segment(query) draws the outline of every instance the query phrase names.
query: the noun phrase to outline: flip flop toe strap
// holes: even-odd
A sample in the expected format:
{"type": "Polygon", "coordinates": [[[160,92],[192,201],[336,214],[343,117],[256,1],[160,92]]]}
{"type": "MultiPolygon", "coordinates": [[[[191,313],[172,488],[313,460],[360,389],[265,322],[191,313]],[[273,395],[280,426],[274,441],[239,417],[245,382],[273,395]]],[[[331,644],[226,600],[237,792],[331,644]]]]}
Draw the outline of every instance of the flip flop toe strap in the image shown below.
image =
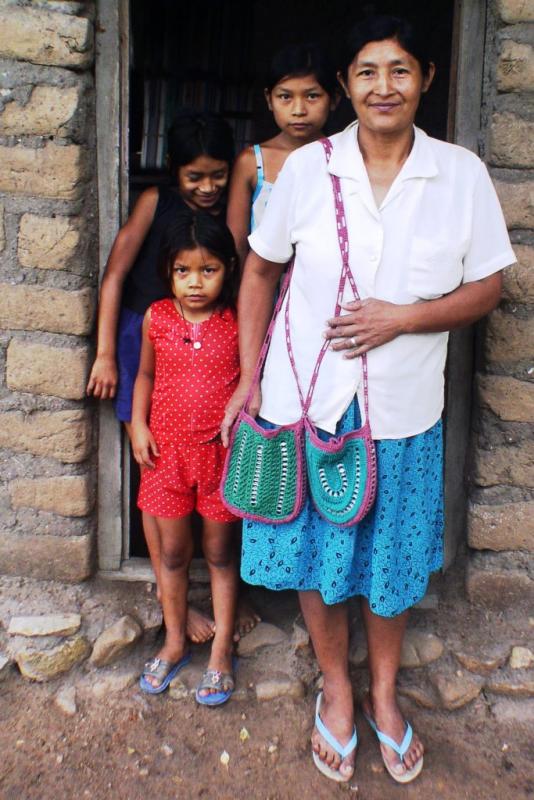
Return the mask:
{"type": "Polygon", "coordinates": [[[322,693],[320,693],[317,698],[316,708],[315,723],[317,729],[326,742],[330,745],[341,758],[344,759],[357,747],[357,733],[355,728],[352,736],[348,743],[344,746],[335,738],[322,721],[320,717],[320,710],[322,699],[322,693]]]}
{"type": "Polygon", "coordinates": [[[171,662],[154,657],[145,663],[142,675],[145,677],[153,677],[161,684],[169,673],[172,667],[171,662]]]}
{"type": "Polygon", "coordinates": [[[230,673],[224,673],[217,670],[208,669],[204,673],[198,687],[198,691],[207,690],[215,690],[218,692],[223,692],[233,690],[235,685],[233,677],[230,673]]]}
{"type": "Polygon", "coordinates": [[[370,717],[366,717],[369,723],[376,734],[380,742],[392,748],[399,757],[400,761],[403,762],[404,757],[410,747],[413,735],[413,731],[410,723],[406,722],[406,727],[404,736],[402,742],[399,744],[386,734],[385,734],[377,728],[376,723],[370,717]]]}

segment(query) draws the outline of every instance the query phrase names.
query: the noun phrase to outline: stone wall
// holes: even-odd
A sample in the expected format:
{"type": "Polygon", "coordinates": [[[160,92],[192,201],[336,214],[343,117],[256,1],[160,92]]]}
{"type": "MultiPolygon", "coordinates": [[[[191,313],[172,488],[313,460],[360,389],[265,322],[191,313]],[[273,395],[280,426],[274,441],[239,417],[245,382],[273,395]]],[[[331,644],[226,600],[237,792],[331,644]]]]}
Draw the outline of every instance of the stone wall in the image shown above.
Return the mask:
{"type": "Polygon", "coordinates": [[[468,542],[471,550],[467,576],[468,595],[474,601],[498,608],[534,596],[534,147],[534,0],[497,0],[490,8],[487,43],[487,68],[484,111],[487,119],[487,132],[483,146],[504,210],[518,262],[516,266],[506,271],[503,301],[486,322],[478,356],[477,386],[471,476],[472,489],[468,518],[468,542]]]}
{"type": "Polygon", "coordinates": [[[0,573],[73,581],[84,580],[92,571],[93,561],[95,476],[93,420],[83,396],[90,359],[89,336],[93,327],[97,275],[94,171],[95,167],[93,64],[94,8],[92,2],[0,0],[0,328],[0,544],[0,573]]]}

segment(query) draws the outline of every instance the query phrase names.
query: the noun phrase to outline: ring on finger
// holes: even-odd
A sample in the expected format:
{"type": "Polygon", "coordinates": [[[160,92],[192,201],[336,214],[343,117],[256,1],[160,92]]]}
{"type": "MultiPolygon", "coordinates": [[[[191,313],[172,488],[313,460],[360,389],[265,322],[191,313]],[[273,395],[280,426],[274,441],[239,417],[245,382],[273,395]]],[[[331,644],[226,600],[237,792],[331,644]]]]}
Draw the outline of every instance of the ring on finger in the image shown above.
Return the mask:
{"type": "Polygon", "coordinates": [[[357,337],[356,336],[352,336],[350,340],[351,345],[353,348],[357,347],[358,343],[357,337]]]}

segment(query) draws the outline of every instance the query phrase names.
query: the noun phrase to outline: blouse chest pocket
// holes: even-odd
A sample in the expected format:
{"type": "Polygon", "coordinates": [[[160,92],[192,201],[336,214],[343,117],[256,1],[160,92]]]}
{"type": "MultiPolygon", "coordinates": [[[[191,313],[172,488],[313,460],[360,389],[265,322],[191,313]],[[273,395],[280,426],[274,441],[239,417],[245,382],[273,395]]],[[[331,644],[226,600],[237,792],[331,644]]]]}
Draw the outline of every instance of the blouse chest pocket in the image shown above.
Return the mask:
{"type": "Polygon", "coordinates": [[[416,297],[425,300],[435,299],[451,292],[461,284],[463,277],[463,250],[458,243],[441,240],[429,239],[414,237],[411,243],[408,274],[408,291],[416,297]]]}

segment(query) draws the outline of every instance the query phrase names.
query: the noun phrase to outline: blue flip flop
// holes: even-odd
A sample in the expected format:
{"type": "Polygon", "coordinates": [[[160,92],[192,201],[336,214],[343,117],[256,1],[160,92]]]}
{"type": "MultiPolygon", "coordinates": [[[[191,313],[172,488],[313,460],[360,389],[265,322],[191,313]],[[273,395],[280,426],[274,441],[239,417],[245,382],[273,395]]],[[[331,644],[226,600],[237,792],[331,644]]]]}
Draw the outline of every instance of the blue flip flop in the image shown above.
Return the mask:
{"type": "MultiPolygon", "coordinates": [[[[390,747],[399,757],[399,763],[403,763],[404,756],[408,751],[412,742],[413,732],[411,725],[407,722],[404,736],[402,742],[399,744],[390,737],[379,730],[375,722],[371,717],[364,713],[365,718],[381,743],[390,747]]],[[[382,759],[385,767],[392,778],[397,782],[402,784],[411,782],[419,775],[423,767],[423,755],[410,770],[407,767],[405,772],[399,774],[394,771],[389,764],[382,752],[382,759]]]]}
{"type": "Polygon", "coordinates": [[[174,663],[155,657],[146,662],[139,682],[141,690],[149,694],[157,694],[161,693],[167,689],[170,683],[180,670],[188,664],[191,659],[192,655],[190,652],[183,656],[180,660],[174,663]],[[158,686],[153,686],[150,682],[145,679],[149,676],[155,678],[160,682],[158,686]]]}
{"type": "MultiPolygon", "coordinates": [[[[196,689],[195,696],[197,703],[207,706],[218,706],[227,702],[233,694],[235,687],[234,676],[230,673],[224,673],[220,671],[211,669],[207,669],[203,674],[201,680],[196,689]],[[212,691],[205,695],[199,694],[202,689],[216,689],[215,693],[212,691]]],[[[237,659],[233,657],[232,662],[234,673],[237,666],[237,659]]]]}
{"type": "MultiPolygon", "coordinates": [[[[321,719],[320,714],[323,695],[322,691],[317,696],[315,720],[315,725],[319,733],[334,750],[343,761],[350,753],[356,749],[358,742],[356,727],[354,727],[353,734],[348,743],[344,746],[332,735],[321,719]]],[[[313,761],[320,772],[327,777],[337,782],[347,782],[351,780],[353,775],[346,777],[341,774],[338,769],[334,769],[321,760],[317,753],[312,750],[313,761]]]]}

